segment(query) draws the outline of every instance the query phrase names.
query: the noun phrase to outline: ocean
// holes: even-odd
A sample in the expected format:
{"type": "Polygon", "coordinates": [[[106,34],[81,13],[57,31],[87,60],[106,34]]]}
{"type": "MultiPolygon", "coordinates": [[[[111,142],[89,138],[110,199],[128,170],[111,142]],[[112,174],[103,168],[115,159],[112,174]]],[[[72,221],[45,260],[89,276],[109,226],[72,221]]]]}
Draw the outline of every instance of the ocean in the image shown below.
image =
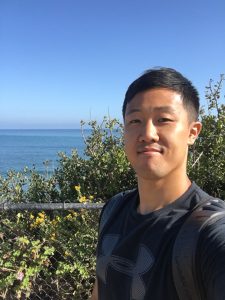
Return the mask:
{"type": "MultiPolygon", "coordinates": [[[[34,130],[30,129],[22,130],[1,130],[0,132],[0,175],[5,176],[9,170],[22,171],[25,167],[32,168],[35,166],[37,172],[45,174],[46,172],[46,166],[44,162],[48,161],[48,172],[52,172],[57,167],[58,153],[64,151],[67,155],[71,154],[72,149],[77,149],[78,153],[82,156],[85,145],[83,139],[82,134],[80,129],[74,129],[34,130]]],[[[86,129],[84,132],[86,136],[90,134],[91,130],[86,129]]]]}

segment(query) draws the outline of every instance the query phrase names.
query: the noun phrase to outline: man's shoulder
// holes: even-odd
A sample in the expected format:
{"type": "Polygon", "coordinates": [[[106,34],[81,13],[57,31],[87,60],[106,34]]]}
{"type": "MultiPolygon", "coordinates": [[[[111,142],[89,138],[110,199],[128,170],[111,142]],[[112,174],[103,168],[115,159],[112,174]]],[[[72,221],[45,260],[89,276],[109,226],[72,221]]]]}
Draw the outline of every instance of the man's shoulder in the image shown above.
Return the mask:
{"type": "MultiPolygon", "coordinates": [[[[179,293],[180,297],[186,299],[185,285],[188,289],[187,291],[191,294],[195,291],[195,296],[200,290],[198,289],[204,290],[201,286],[196,290],[195,278],[197,278],[200,274],[206,278],[210,278],[218,273],[222,274],[222,281],[224,281],[225,246],[225,204],[223,200],[215,198],[204,192],[200,188],[196,187],[195,191],[198,196],[197,203],[184,223],[179,232],[174,245],[173,254],[173,275],[175,279],[176,288],[179,293]]],[[[214,282],[214,280],[218,281],[218,277],[212,277],[214,282]]]]}
{"type": "MultiPolygon", "coordinates": [[[[202,266],[206,265],[206,264],[219,267],[220,264],[224,265],[225,261],[225,204],[223,200],[219,199],[213,198],[208,205],[205,205],[203,209],[203,213],[209,213],[209,216],[206,221],[201,227],[197,250],[197,260],[202,262],[202,266]]],[[[224,267],[223,269],[223,275],[224,273],[224,267]]]]}
{"type": "Polygon", "coordinates": [[[115,208],[120,204],[124,203],[127,199],[131,199],[132,198],[136,195],[137,191],[137,188],[130,190],[128,190],[120,192],[109,199],[106,203],[104,207],[104,210],[110,210],[114,208],[115,206],[115,208]]]}
{"type": "Polygon", "coordinates": [[[197,203],[196,207],[201,205],[201,209],[206,210],[204,209],[210,210],[217,211],[225,209],[225,201],[221,199],[211,195],[201,188],[194,182],[193,181],[192,185],[195,192],[197,203]]]}
{"type": "Polygon", "coordinates": [[[211,245],[221,244],[225,245],[225,204],[224,200],[209,195],[204,192],[208,197],[202,197],[199,207],[193,215],[196,223],[198,223],[200,236],[199,237],[199,245],[202,250],[202,248],[206,249],[208,245],[213,246],[211,245]]]}
{"type": "Polygon", "coordinates": [[[133,198],[133,196],[137,193],[137,189],[135,187],[135,189],[123,191],[115,195],[108,200],[104,206],[101,213],[100,220],[100,227],[99,225],[100,232],[101,232],[103,228],[110,218],[114,216],[116,213],[121,207],[122,205],[126,204],[126,200],[133,198]]]}
{"type": "Polygon", "coordinates": [[[190,248],[189,250],[195,252],[194,248],[201,249],[206,249],[210,244],[210,246],[218,242],[224,244],[225,240],[225,202],[221,199],[211,196],[195,184],[193,185],[194,193],[191,195],[194,195],[192,204],[189,212],[186,219],[183,224],[180,230],[178,235],[177,242],[182,248],[182,244],[190,248]],[[219,239],[216,237],[220,237],[219,239]]]}
{"type": "Polygon", "coordinates": [[[202,206],[201,208],[202,214],[206,214],[207,218],[205,223],[204,223],[202,227],[202,232],[204,229],[211,230],[215,230],[213,229],[221,230],[220,224],[225,224],[225,203],[222,199],[218,198],[215,198],[211,196],[202,206]]]}

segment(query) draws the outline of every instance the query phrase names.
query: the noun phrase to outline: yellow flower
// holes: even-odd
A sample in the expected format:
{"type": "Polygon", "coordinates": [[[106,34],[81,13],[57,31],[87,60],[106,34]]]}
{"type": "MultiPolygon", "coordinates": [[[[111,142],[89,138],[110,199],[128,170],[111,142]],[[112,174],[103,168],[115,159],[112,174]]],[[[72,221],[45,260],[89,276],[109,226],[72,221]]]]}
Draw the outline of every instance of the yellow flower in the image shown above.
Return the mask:
{"type": "Polygon", "coordinates": [[[87,197],[83,196],[79,198],[79,202],[81,203],[86,202],[86,198],[87,197]]]}
{"type": "Polygon", "coordinates": [[[38,212],[38,216],[43,219],[45,218],[45,213],[44,212],[40,212],[39,214],[38,212]]]}
{"type": "Polygon", "coordinates": [[[37,217],[35,223],[37,226],[39,225],[45,221],[44,218],[41,218],[37,217]]]}
{"type": "Polygon", "coordinates": [[[81,187],[79,186],[81,185],[75,185],[74,187],[77,192],[80,192],[81,187]]]}
{"type": "Polygon", "coordinates": [[[34,216],[31,212],[30,216],[30,220],[34,219],[34,216]]]}
{"type": "Polygon", "coordinates": [[[74,219],[72,218],[74,217],[70,214],[69,213],[66,217],[65,215],[65,219],[70,220],[74,219]]]}
{"type": "Polygon", "coordinates": [[[58,220],[54,219],[50,222],[54,227],[58,222],[58,220]]]}
{"type": "Polygon", "coordinates": [[[56,241],[56,235],[57,234],[53,233],[52,234],[50,237],[50,239],[54,241],[55,239],[56,241]]]}
{"type": "Polygon", "coordinates": [[[91,200],[95,199],[94,198],[94,196],[90,195],[89,198],[91,200]]]}
{"type": "Polygon", "coordinates": [[[72,213],[73,217],[77,217],[78,215],[78,213],[74,211],[72,213]]]}
{"type": "Polygon", "coordinates": [[[71,256],[71,253],[70,252],[66,250],[64,254],[66,256],[71,256]]]}
{"type": "MultiPolygon", "coordinates": [[[[46,221],[46,216],[44,212],[40,212],[36,218],[33,224],[31,224],[31,228],[34,228],[40,225],[46,221]]],[[[32,218],[33,214],[32,216],[30,214],[30,218],[33,219],[33,216],[32,218]]]]}

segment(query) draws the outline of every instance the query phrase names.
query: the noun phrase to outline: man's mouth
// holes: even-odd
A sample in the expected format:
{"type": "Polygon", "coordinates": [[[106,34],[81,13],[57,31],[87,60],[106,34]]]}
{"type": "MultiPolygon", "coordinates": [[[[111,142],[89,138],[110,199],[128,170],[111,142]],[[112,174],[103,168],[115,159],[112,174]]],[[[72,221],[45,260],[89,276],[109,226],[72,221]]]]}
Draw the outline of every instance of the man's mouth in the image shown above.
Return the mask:
{"type": "Polygon", "coordinates": [[[162,154],[163,152],[164,151],[160,148],[156,147],[151,147],[145,146],[147,147],[144,147],[140,149],[137,150],[138,154],[147,154],[145,155],[150,154],[148,155],[154,154],[158,154],[156,153],[162,154]]]}

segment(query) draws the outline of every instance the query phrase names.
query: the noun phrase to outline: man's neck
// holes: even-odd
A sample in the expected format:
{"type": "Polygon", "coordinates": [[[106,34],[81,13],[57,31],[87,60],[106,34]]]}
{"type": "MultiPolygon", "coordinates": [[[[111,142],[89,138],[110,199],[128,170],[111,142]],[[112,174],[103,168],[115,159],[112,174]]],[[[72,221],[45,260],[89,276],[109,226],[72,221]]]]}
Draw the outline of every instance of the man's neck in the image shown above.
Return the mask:
{"type": "Polygon", "coordinates": [[[140,203],[137,211],[141,214],[146,214],[155,211],[164,207],[173,202],[185,193],[190,186],[191,182],[185,173],[182,178],[180,177],[175,180],[173,178],[169,178],[157,180],[148,180],[138,177],[138,187],[140,199],[140,203]]]}

